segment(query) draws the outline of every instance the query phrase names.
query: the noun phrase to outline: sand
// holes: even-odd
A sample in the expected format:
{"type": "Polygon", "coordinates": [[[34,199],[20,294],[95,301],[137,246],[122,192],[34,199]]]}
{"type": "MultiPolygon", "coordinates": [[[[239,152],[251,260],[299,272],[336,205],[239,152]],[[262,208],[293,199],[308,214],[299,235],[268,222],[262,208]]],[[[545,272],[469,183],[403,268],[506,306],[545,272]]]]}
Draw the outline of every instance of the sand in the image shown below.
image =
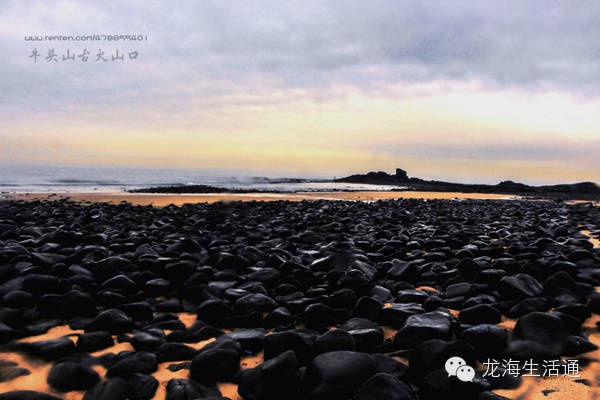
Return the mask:
{"type": "Polygon", "coordinates": [[[4,199],[25,200],[51,200],[68,199],[78,202],[103,202],[117,204],[123,201],[136,205],[151,205],[160,207],[172,204],[178,206],[188,203],[207,203],[237,201],[271,201],[286,200],[291,201],[314,200],[338,200],[371,201],[390,199],[405,199],[409,198],[420,199],[514,199],[520,197],[502,194],[442,192],[421,192],[415,191],[393,192],[361,191],[359,192],[308,192],[286,193],[252,193],[234,194],[230,193],[202,194],[156,194],[117,192],[104,192],[100,193],[88,192],[66,193],[6,193],[0,194],[0,200],[4,199]]]}

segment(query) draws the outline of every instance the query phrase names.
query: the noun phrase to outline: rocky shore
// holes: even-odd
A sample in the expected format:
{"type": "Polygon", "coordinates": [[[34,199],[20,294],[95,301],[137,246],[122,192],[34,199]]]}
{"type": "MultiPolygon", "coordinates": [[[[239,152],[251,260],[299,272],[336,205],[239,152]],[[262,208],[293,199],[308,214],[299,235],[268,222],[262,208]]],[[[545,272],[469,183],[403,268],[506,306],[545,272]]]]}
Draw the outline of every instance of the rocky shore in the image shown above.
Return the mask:
{"type": "MultiPolygon", "coordinates": [[[[584,371],[598,361],[585,356],[598,349],[586,327],[593,314],[600,314],[600,252],[581,231],[600,238],[600,209],[588,203],[568,204],[559,201],[485,200],[448,201],[407,199],[374,202],[314,201],[239,202],[157,207],[99,203],[79,204],[67,201],[0,201],[0,399],[58,399],[73,394],[87,400],[152,399],[162,392],[167,400],[240,398],[245,399],[440,399],[503,399],[495,390],[519,388],[523,379],[506,374],[500,377],[484,376],[483,365],[488,359],[537,360],[577,360],[584,371]],[[48,391],[31,391],[17,383],[31,372],[18,363],[5,361],[11,353],[50,367],[47,374],[48,391]],[[460,357],[477,372],[470,382],[449,375],[444,363],[451,357],[460,357]],[[27,339],[65,325],[75,333],[46,340],[27,339]],[[196,315],[192,324],[182,320],[182,315],[196,315]],[[264,361],[255,365],[245,362],[254,356],[264,361]],[[224,393],[223,387],[234,387],[234,394],[224,393]]],[[[599,382],[582,378],[577,384],[597,392],[599,382]]]]}
{"type": "Polygon", "coordinates": [[[335,182],[355,183],[385,185],[397,185],[403,188],[398,190],[411,190],[436,192],[489,193],[506,194],[544,198],[555,198],[565,200],[600,200],[600,187],[592,182],[582,182],[570,184],[564,184],[537,186],[533,186],[508,180],[495,185],[479,184],[468,184],[429,180],[425,180],[415,177],[409,177],[405,170],[398,168],[394,175],[381,171],[353,175],[335,180],[335,182]]]}

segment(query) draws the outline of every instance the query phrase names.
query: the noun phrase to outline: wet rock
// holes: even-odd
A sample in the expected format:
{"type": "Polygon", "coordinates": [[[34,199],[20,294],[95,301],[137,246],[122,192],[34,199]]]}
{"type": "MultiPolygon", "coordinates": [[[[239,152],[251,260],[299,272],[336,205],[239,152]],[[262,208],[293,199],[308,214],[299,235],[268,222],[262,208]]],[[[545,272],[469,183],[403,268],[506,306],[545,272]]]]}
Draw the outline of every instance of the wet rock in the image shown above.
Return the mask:
{"type": "Polygon", "coordinates": [[[71,339],[65,337],[55,339],[23,343],[18,344],[18,349],[30,355],[41,358],[48,361],[52,361],[75,353],[76,349],[75,345],[71,339]]]}
{"type": "Polygon", "coordinates": [[[158,387],[159,383],[153,376],[138,373],[134,373],[129,381],[132,388],[132,400],[149,400],[153,398],[155,394],[158,387]]]}
{"type": "Polygon", "coordinates": [[[264,349],[265,333],[264,329],[237,329],[223,336],[223,339],[227,338],[235,341],[239,343],[243,351],[254,354],[264,349]]]}
{"type": "Polygon", "coordinates": [[[358,392],[354,395],[353,400],[378,400],[382,399],[395,400],[412,400],[416,399],[412,389],[408,384],[400,380],[396,377],[385,373],[379,373],[374,375],[363,383],[358,390],[358,392]]]}
{"type": "Polygon", "coordinates": [[[422,342],[432,339],[438,339],[447,340],[451,339],[452,333],[451,331],[452,317],[448,312],[438,310],[421,314],[417,314],[409,316],[394,338],[394,344],[400,348],[411,348],[422,342]]]}
{"type": "Polygon", "coordinates": [[[524,273],[521,273],[513,276],[505,276],[499,281],[497,289],[500,294],[504,299],[519,300],[526,298],[539,296],[544,290],[543,286],[532,276],[524,273]]]}
{"type": "Polygon", "coordinates": [[[98,373],[91,368],[77,363],[66,361],[54,365],[51,369],[48,375],[47,382],[55,389],[65,392],[76,390],[87,390],[97,383],[100,379],[98,373]]]}
{"type": "Polygon", "coordinates": [[[361,317],[372,320],[377,320],[381,311],[383,307],[383,303],[379,300],[371,297],[363,296],[357,302],[354,308],[353,314],[357,317],[361,317]]]}
{"type": "Polygon", "coordinates": [[[481,304],[466,308],[461,311],[459,315],[459,320],[464,323],[476,325],[477,324],[495,324],[500,322],[502,316],[499,310],[492,306],[488,304],[481,304]]]}
{"type": "Polygon", "coordinates": [[[141,352],[136,352],[113,364],[107,371],[106,376],[109,377],[117,377],[130,378],[134,373],[151,374],[157,370],[157,359],[155,354],[149,352],[139,351],[141,352]]]}
{"type": "Polygon", "coordinates": [[[15,362],[0,360],[0,383],[9,381],[20,376],[28,375],[32,372],[24,368],[19,368],[17,363],[15,362]]]}
{"type": "Polygon", "coordinates": [[[291,399],[301,399],[300,390],[299,367],[296,357],[293,351],[289,350],[253,368],[242,371],[238,379],[238,392],[245,400],[277,400],[282,398],[291,399]]]}
{"type": "Polygon", "coordinates": [[[305,365],[311,360],[315,350],[313,347],[317,337],[317,332],[315,331],[295,329],[297,330],[291,330],[273,333],[265,337],[264,355],[265,359],[271,359],[288,350],[294,351],[297,359],[301,365],[305,365]]]}
{"type": "Polygon", "coordinates": [[[120,377],[115,377],[109,379],[100,381],[88,391],[87,391],[82,400],[125,400],[130,398],[133,394],[133,388],[128,381],[120,377]]]}
{"type": "Polygon", "coordinates": [[[152,320],[153,316],[152,308],[150,306],[147,302],[137,302],[133,303],[129,303],[120,305],[119,304],[118,309],[124,312],[127,316],[131,318],[135,321],[148,321],[152,320]]]}
{"type": "Polygon", "coordinates": [[[356,349],[356,344],[352,335],[343,329],[334,329],[326,332],[317,337],[315,343],[315,348],[317,352],[322,353],[333,351],[347,350],[351,351],[356,349]]]}
{"type": "Polygon", "coordinates": [[[114,341],[112,337],[108,332],[103,331],[94,332],[86,333],[80,335],[76,343],[77,349],[80,352],[93,352],[105,349],[114,345],[114,341]]]}
{"type": "Polygon", "coordinates": [[[508,334],[506,330],[491,324],[480,324],[464,330],[460,333],[460,337],[473,345],[477,350],[481,357],[492,357],[501,355],[508,344],[508,334]]]}
{"type": "Polygon", "coordinates": [[[376,365],[372,357],[363,353],[348,351],[333,351],[316,356],[307,372],[307,378],[311,388],[311,395],[316,398],[343,399],[352,396],[362,383],[376,373],[376,365]]]}
{"type": "Polygon", "coordinates": [[[239,369],[240,358],[240,354],[238,350],[231,348],[208,348],[200,351],[193,357],[190,369],[190,377],[197,382],[208,385],[213,385],[218,381],[231,381],[239,369]]]}
{"type": "Polygon", "coordinates": [[[220,299],[216,299],[212,298],[204,301],[198,306],[197,310],[197,314],[198,320],[200,320],[210,324],[218,324],[222,323],[224,319],[228,316],[230,312],[230,308],[229,303],[225,301],[220,299]]]}
{"type": "Polygon", "coordinates": [[[60,398],[55,396],[44,393],[28,390],[18,390],[14,391],[11,391],[3,393],[0,393],[0,400],[60,400],[60,398]]]}
{"type": "Polygon", "coordinates": [[[131,339],[131,344],[136,351],[153,351],[166,341],[163,335],[160,335],[155,332],[152,333],[148,332],[136,332],[131,339]]]}
{"type": "Polygon", "coordinates": [[[423,313],[425,312],[423,307],[416,303],[393,303],[390,307],[386,307],[381,310],[379,317],[379,323],[398,329],[402,327],[408,317],[412,315],[423,313]]]}
{"type": "Polygon", "coordinates": [[[532,312],[519,318],[513,330],[512,338],[516,341],[521,340],[532,341],[538,343],[546,349],[549,355],[558,356],[562,353],[562,345],[567,336],[567,331],[565,325],[561,319],[554,315],[548,313],[538,312],[532,312]]]}
{"type": "Polygon", "coordinates": [[[173,378],[168,383],[166,387],[166,395],[165,400],[188,400],[220,398],[220,392],[215,388],[205,386],[191,380],[173,378]]]}
{"type": "Polygon", "coordinates": [[[133,327],[133,321],[123,311],[115,309],[110,309],[100,313],[87,324],[85,328],[86,332],[102,331],[106,331],[112,334],[121,334],[130,331],[133,327]]]}
{"type": "Polygon", "coordinates": [[[170,361],[176,361],[191,360],[196,352],[194,348],[181,343],[171,342],[163,343],[153,352],[156,354],[157,362],[160,363],[170,361]]]}

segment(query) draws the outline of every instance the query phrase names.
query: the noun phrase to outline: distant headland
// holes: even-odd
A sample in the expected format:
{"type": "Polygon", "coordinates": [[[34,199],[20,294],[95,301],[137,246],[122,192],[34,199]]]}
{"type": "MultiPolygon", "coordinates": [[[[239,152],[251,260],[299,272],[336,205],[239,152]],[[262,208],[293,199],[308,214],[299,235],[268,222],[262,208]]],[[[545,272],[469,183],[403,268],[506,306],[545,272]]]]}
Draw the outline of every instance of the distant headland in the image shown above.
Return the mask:
{"type": "Polygon", "coordinates": [[[538,186],[533,186],[508,180],[499,183],[495,185],[483,184],[467,184],[430,180],[429,181],[414,177],[409,177],[405,170],[397,168],[394,175],[381,171],[358,174],[333,180],[337,182],[388,185],[394,185],[404,187],[400,190],[431,191],[440,192],[485,193],[510,194],[526,196],[545,197],[564,199],[595,200],[600,200],[600,187],[592,182],[584,182],[569,184],[562,184],[538,186]]]}

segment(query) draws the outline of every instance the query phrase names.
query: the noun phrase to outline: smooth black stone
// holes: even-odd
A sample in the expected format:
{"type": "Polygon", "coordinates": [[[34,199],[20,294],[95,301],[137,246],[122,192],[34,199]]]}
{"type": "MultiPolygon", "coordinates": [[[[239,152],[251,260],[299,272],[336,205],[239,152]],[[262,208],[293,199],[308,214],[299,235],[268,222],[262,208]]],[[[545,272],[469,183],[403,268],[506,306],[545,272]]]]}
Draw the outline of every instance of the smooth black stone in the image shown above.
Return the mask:
{"type": "Polygon", "coordinates": [[[448,376],[448,373],[442,368],[433,371],[426,375],[423,381],[423,385],[420,398],[428,400],[431,399],[439,399],[444,397],[469,400],[476,400],[482,392],[491,389],[488,382],[476,376],[472,382],[462,382],[455,376],[448,376]]]}
{"type": "Polygon", "coordinates": [[[589,301],[588,306],[591,312],[592,312],[596,314],[600,314],[600,293],[596,292],[595,292],[589,295],[589,301]]]}
{"type": "Polygon", "coordinates": [[[87,391],[82,400],[128,400],[133,394],[133,388],[128,381],[120,377],[116,377],[100,381],[88,391],[87,391]]]}
{"type": "Polygon", "coordinates": [[[488,391],[485,391],[481,393],[477,399],[478,400],[510,400],[508,397],[502,396],[492,392],[488,391]]]}
{"type": "Polygon", "coordinates": [[[158,278],[147,281],[144,285],[144,290],[148,295],[155,296],[159,296],[168,294],[170,286],[170,282],[164,279],[158,278]]]}
{"type": "Polygon", "coordinates": [[[153,319],[153,314],[151,306],[146,302],[137,302],[135,303],[130,303],[119,305],[118,309],[124,312],[127,316],[131,318],[135,321],[149,321],[153,319]]]}
{"type": "Polygon", "coordinates": [[[293,350],[296,356],[301,365],[306,365],[312,358],[315,352],[314,344],[318,335],[316,331],[304,330],[287,330],[289,331],[276,332],[266,336],[265,338],[264,357],[267,360],[273,358],[282,353],[288,350],[293,350]]]}
{"type": "Polygon", "coordinates": [[[381,310],[379,317],[379,323],[398,329],[402,327],[406,320],[411,315],[419,314],[425,312],[424,308],[416,303],[392,303],[390,307],[386,307],[381,310]]]}
{"type": "Polygon", "coordinates": [[[327,305],[334,308],[340,308],[351,309],[357,301],[357,296],[355,291],[351,289],[347,288],[337,290],[329,295],[326,301],[327,305]]]}
{"type": "Polygon", "coordinates": [[[409,262],[404,262],[394,258],[391,262],[393,266],[387,271],[387,275],[391,278],[397,281],[404,281],[414,283],[420,278],[421,274],[419,269],[416,264],[409,262]]]}
{"type": "Polygon", "coordinates": [[[28,307],[33,307],[35,303],[34,296],[28,292],[21,290],[14,290],[5,294],[2,298],[0,303],[4,306],[13,308],[28,307]]]}
{"type": "Polygon", "coordinates": [[[532,312],[519,318],[514,328],[512,336],[512,340],[522,340],[533,341],[538,343],[545,348],[549,355],[560,356],[562,349],[562,344],[567,336],[567,331],[564,322],[558,317],[549,313],[537,312],[532,312]]]}
{"type": "Polygon", "coordinates": [[[526,298],[522,300],[518,303],[512,306],[507,314],[507,316],[512,318],[516,318],[534,311],[547,311],[550,307],[550,302],[547,298],[541,297],[534,297],[532,298],[526,298]]]}
{"type": "Polygon", "coordinates": [[[537,341],[529,340],[511,340],[505,353],[514,359],[525,361],[531,360],[540,361],[544,360],[555,359],[558,357],[557,350],[543,345],[537,341]]]}
{"type": "Polygon", "coordinates": [[[264,320],[264,324],[265,328],[275,328],[280,327],[284,328],[292,326],[295,321],[294,317],[289,310],[284,307],[278,307],[268,314],[264,320]]]}
{"type": "Polygon", "coordinates": [[[240,357],[239,351],[231,348],[211,348],[204,349],[199,352],[193,357],[190,369],[190,378],[198,382],[208,385],[213,385],[219,381],[231,381],[239,369],[240,357]]]}
{"type": "Polygon", "coordinates": [[[488,304],[479,304],[462,310],[459,315],[459,321],[464,323],[476,325],[477,324],[495,324],[500,322],[502,317],[501,313],[494,307],[488,304]]]}
{"type": "Polygon", "coordinates": [[[3,393],[0,393],[0,400],[60,400],[60,398],[55,396],[44,393],[28,390],[18,390],[14,391],[11,391],[3,393]]]}
{"type": "Polygon", "coordinates": [[[322,303],[315,303],[307,306],[303,313],[303,321],[307,328],[319,330],[323,330],[326,328],[334,325],[338,322],[336,316],[336,311],[322,303]]]}
{"type": "Polygon", "coordinates": [[[115,291],[107,290],[103,290],[96,295],[96,298],[99,304],[107,308],[113,308],[126,303],[131,300],[124,295],[115,291]]]}
{"type": "Polygon", "coordinates": [[[135,400],[149,400],[153,398],[155,394],[158,387],[159,383],[153,376],[139,373],[134,373],[130,379],[129,382],[132,388],[132,398],[135,400]]]}
{"type": "Polygon", "coordinates": [[[524,273],[520,273],[513,276],[506,276],[501,279],[498,284],[497,289],[500,294],[504,299],[515,300],[520,300],[531,297],[537,297],[543,292],[544,288],[535,278],[530,275],[524,273]]]}
{"type": "Polygon", "coordinates": [[[147,332],[136,332],[131,339],[131,344],[136,351],[153,351],[165,342],[165,338],[161,335],[157,335],[147,332]]]}
{"type": "Polygon", "coordinates": [[[383,307],[383,303],[379,300],[371,297],[363,296],[357,302],[354,308],[353,312],[354,316],[369,319],[375,321],[377,320],[381,311],[383,307]]]}
{"type": "Polygon", "coordinates": [[[568,357],[574,357],[584,353],[597,350],[599,347],[585,338],[580,336],[570,335],[563,341],[563,345],[562,354],[568,357]]]}
{"type": "Polygon", "coordinates": [[[2,322],[0,322],[0,343],[7,341],[13,338],[15,334],[15,331],[11,327],[7,325],[2,322]]]}
{"type": "Polygon", "coordinates": [[[356,344],[352,335],[346,331],[341,329],[336,329],[325,332],[317,337],[315,343],[315,350],[319,353],[323,353],[332,351],[347,350],[352,351],[356,349],[356,344]]]}
{"type": "Polygon", "coordinates": [[[36,295],[53,293],[54,294],[58,294],[62,293],[64,289],[61,281],[58,277],[50,275],[34,274],[30,274],[25,276],[23,282],[23,289],[28,292],[36,295]]]}
{"type": "Polygon", "coordinates": [[[76,390],[85,390],[90,388],[96,384],[100,379],[98,373],[91,368],[72,362],[67,361],[53,365],[48,375],[47,382],[54,388],[64,392],[76,390]]]}
{"type": "Polygon", "coordinates": [[[265,335],[265,329],[238,329],[223,336],[223,339],[227,338],[233,340],[237,342],[241,345],[242,350],[249,353],[254,354],[264,349],[265,335]]]}
{"type": "Polygon", "coordinates": [[[99,314],[88,323],[85,328],[86,332],[102,331],[106,331],[112,334],[119,334],[129,332],[133,327],[133,321],[122,311],[115,309],[109,309],[99,314]]]}
{"type": "Polygon", "coordinates": [[[451,329],[452,321],[452,317],[449,313],[438,310],[426,313],[413,315],[409,316],[401,328],[399,329],[394,338],[394,344],[400,348],[411,348],[425,341],[432,339],[438,339],[447,340],[451,339],[452,334],[451,329]]]}
{"type": "Polygon", "coordinates": [[[375,362],[377,371],[379,373],[383,373],[391,375],[397,378],[404,378],[406,374],[408,366],[401,362],[385,354],[376,353],[371,355],[375,362]]]}
{"type": "Polygon", "coordinates": [[[234,304],[234,310],[238,313],[247,313],[256,311],[265,312],[269,312],[278,307],[273,299],[263,294],[257,293],[251,293],[253,294],[248,294],[237,299],[234,304]]]}
{"type": "Polygon", "coordinates": [[[345,399],[353,395],[363,382],[372,376],[377,372],[375,363],[372,357],[364,353],[348,351],[336,351],[321,354],[315,357],[307,373],[307,381],[311,390],[311,396],[317,399],[345,399]]]}
{"type": "Polygon", "coordinates": [[[163,301],[156,305],[156,309],[158,312],[169,313],[175,313],[184,312],[183,307],[180,300],[176,298],[170,298],[172,299],[167,299],[163,301]]]}
{"type": "Polygon", "coordinates": [[[476,262],[469,258],[463,258],[456,266],[460,273],[464,278],[468,280],[472,280],[478,275],[481,270],[481,266],[476,262]]]}
{"type": "Polygon", "coordinates": [[[77,290],[71,290],[60,297],[57,302],[58,309],[60,310],[60,315],[67,318],[76,316],[93,317],[97,315],[97,307],[90,295],[77,290]]]}
{"type": "Polygon", "coordinates": [[[230,308],[229,303],[223,300],[214,298],[212,299],[208,299],[204,301],[198,306],[197,311],[197,319],[210,324],[219,324],[228,316],[230,312],[230,308]]]}
{"type": "Polygon", "coordinates": [[[483,357],[493,357],[501,354],[508,345],[508,334],[506,330],[491,324],[480,324],[466,329],[460,333],[460,337],[473,345],[477,350],[479,355],[483,357]]]}
{"type": "Polygon", "coordinates": [[[401,290],[397,292],[395,298],[395,302],[400,303],[421,303],[425,301],[429,295],[423,291],[411,289],[404,289],[406,290],[401,290]]]}
{"type": "Polygon", "coordinates": [[[558,312],[564,314],[570,315],[577,319],[581,324],[586,320],[591,317],[591,313],[589,309],[586,305],[582,304],[571,304],[569,305],[565,305],[557,307],[552,312],[558,312]]]}
{"type": "Polygon", "coordinates": [[[30,371],[24,368],[19,368],[17,363],[15,362],[0,360],[0,383],[9,381],[20,376],[30,375],[31,373],[30,371]]]}
{"type": "Polygon", "coordinates": [[[76,352],[75,344],[68,337],[62,337],[56,339],[24,343],[18,344],[18,349],[30,355],[41,358],[48,361],[52,361],[72,354],[76,352]]]}
{"type": "Polygon", "coordinates": [[[188,361],[184,362],[176,364],[172,364],[167,367],[171,372],[176,372],[183,369],[187,369],[189,370],[191,366],[191,361],[188,361]]]}
{"type": "Polygon", "coordinates": [[[117,377],[130,378],[134,373],[151,374],[157,370],[157,358],[155,354],[143,351],[141,352],[136,352],[113,364],[107,371],[106,376],[109,377],[117,377]]]}
{"type": "Polygon", "coordinates": [[[444,298],[449,299],[449,298],[460,297],[468,296],[472,290],[472,285],[469,283],[464,282],[460,283],[453,284],[447,287],[444,293],[444,298]]]}
{"type": "Polygon", "coordinates": [[[168,383],[166,387],[166,395],[165,400],[192,400],[220,398],[220,392],[215,388],[205,386],[191,380],[173,378],[168,383]]]}
{"type": "Polygon", "coordinates": [[[412,400],[416,399],[415,395],[411,387],[406,383],[400,380],[396,377],[385,373],[378,373],[368,379],[362,384],[353,398],[353,400],[378,400],[382,399],[393,400],[412,400]]]}
{"type": "Polygon", "coordinates": [[[384,338],[382,329],[379,327],[374,328],[360,329],[353,330],[347,331],[352,337],[356,345],[356,350],[364,352],[373,352],[377,350],[383,343],[383,338],[384,338]]]}
{"type": "Polygon", "coordinates": [[[176,361],[191,360],[195,353],[196,353],[196,349],[181,343],[172,342],[168,342],[160,345],[153,351],[156,355],[157,361],[159,363],[170,361],[176,361]]]}
{"type": "Polygon", "coordinates": [[[238,393],[246,400],[278,400],[283,398],[290,399],[301,399],[299,372],[299,364],[293,351],[289,350],[273,358],[268,360],[254,368],[243,370],[238,377],[238,393]]]}
{"type": "Polygon", "coordinates": [[[108,332],[102,331],[97,332],[91,332],[80,335],[76,343],[77,349],[80,352],[93,352],[105,349],[114,345],[114,340],[108,332]]]}
{"type": "Polygon", "coordinates": [[[106,289],[118,291],[129,292],[136,291],[137,287],[136,283],[128,277],[122,274],[120,274],[108,279],[102,283],[102,286],[106,288],[106,289]]]}

